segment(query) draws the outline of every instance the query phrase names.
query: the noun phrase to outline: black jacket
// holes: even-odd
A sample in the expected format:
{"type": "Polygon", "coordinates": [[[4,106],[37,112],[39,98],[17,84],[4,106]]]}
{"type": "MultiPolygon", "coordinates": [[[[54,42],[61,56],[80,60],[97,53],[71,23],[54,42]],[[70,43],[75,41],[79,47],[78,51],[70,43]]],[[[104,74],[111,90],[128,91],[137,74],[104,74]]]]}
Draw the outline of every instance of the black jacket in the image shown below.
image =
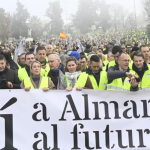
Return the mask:
{"type": "MultiPolygon", "coordinates": [[[[50,70],[48,74],[48,77],[50,77],[54,84],[57,89],[58,80],[59,74],[59,70],[50,70]]],[[[62,65],[60,69],[64,74],[64,66],[61,64],[62,65]]]]}
{"type": "Polygon", "coordinates": [[[147,71],[148,70],[148,66],[146,62],[144,62],[144,65],[142,69],[143,70],[139,70],[134,64],[133,62],[132,68],[138,75],[142,81],[143,76],[146,70],[147,71]]]}
{"type": "MultiPolygon", "coordinates": [[[[7,82],[11,82],[13,85],[13,89],[20,89],[20,85],[21,81],[19,79],[17,74],[14,70],[10,69],[7,68],[7,67],[1,72],[0,73],[0,84],[2,80],[3,82],[5,78],[7,82]]],[[[3,89],[10,89],[5,85],[6,86],[1,85],[0,88],[3,89]]]]}
{"type": "Polygon", "coordinates": [[[96,81],[98,86],[99,86],[100,76],[100,72],[102,71],[101,67],[97,73],[93,73],[91,69],[91,67],[89,67],[86,69],[86,73],[90,75],[93,75],[96,81]]]}

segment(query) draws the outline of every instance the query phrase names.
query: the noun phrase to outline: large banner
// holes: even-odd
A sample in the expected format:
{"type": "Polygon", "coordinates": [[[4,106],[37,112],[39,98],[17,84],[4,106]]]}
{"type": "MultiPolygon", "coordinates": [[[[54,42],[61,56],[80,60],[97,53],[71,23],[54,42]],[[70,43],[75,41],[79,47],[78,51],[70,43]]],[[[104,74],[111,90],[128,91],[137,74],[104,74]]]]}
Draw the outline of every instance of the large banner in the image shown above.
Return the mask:
{"type": "Polygon", "coordinates": [[[42,90],[31,90],[30,92],[26,92],[23,90],[0,90],[0,150],[101,150],[99,149],[105,150],[109,149],[116,150],[126,149],[127,150],[150,150],[150,96],[149,91],[129,92],[120,92],[96,90],[88,90],[67,92],[62,90],[57,91],[53,90],[44,93],[42,90]]]}

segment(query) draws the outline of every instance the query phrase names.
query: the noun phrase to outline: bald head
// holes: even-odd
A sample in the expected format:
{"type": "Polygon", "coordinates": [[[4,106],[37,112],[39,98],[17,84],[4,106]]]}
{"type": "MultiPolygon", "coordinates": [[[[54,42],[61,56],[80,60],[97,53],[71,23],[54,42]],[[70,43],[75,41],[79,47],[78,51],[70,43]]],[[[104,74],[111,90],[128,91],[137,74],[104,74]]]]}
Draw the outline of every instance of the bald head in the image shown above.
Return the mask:
{"type": "Polygon", "coordinates": [[[128,69],[130,60],[128,55],[124,53],[121,53],[118,57],[118,63],[120,68],[124,70],[127,70],[128,69]]]}

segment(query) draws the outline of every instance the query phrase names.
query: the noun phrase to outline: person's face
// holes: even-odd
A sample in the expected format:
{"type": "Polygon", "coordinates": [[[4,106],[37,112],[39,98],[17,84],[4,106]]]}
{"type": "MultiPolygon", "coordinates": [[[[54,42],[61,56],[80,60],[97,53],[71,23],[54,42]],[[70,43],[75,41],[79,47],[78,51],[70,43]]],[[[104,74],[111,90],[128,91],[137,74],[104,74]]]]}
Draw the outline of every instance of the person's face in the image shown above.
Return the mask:
{"type": "Polygon", "coordinates": [[[37,60],[41,62],[45,60],[46,58],[46,51],[44,50],[39,50],[36,55],[37,60]]]}
{"type": "Polygon", "coordinates": [[[116,61],[117,62],[119,54],[119,52],[115,53],[117,54],[113,54],[115,62],[116,61]]]}
{"type": "Polygon", "coordinates": [[[113,61],[114,59],[114,57],[112,53],[110,51],[109,56],[108,58],[107,58],[109,62],[113,61]]]}
{"type": "Polygon", "coordinates": [[[58,69],[58,68],[60,64],[60,60],[56,59],[57,58],[53,55],[49,57],[48,60],[51,71],[52,70],[58,69]]]}
{"type": "Polygon", "coordinates": [[[141,50],[142,54],[143,52],[144,58],[145,59],[149,59],[150,54],[149,47],[142,47],[141,50]]]}
{"type": "Polygon", "coordinates": [[[19,59],[21,64],[23,64],[24,66],[25,62],[25,54],[23,55],[21,55],[20,59],[19,59]]]}
{"type": "Polygon", "coordinates": [[[90,65],[92,72],[97,73],[99,70],[100,66],[100,62],[96,62],[92,61],[90,64],[90,65]]]}
{"type": "Polygon", "coordinates": [[[87,67],[87,62],[85,58],[81,59],[79,59],[79,63],[81,64],[81,70],[85,70],[87,67]]]}
{"type": "Polygon", "coordinates": [[[32,66],[31,71],[31,73],[34,75],[32,76],[36,76],[40,75],[41,68],[40,64],[35,62],[32,66]]]}
{"type": "Polygon", "coordinates": [[[138,69],[142,69],[143,67],[144,59],[142,57],[138,56],[134,56],[133,60],[134,64],[138,69]]]}
{"type": "Polygon", "coordinates": [[[74,61],[69,61],[67,64],[67,68],[70,73],[74,73],[76,71],[77,65],[74,61]]]}
{"type": "Polygon", "coordinates": [[[124,54],[122,54],[118,60],[119,67],[124,70],[127,70],[128,69],[130,60],[128,55],[124,54]]]}
{"type": "Polygon", "coordinates": [[[47,46],[46,51],[47,56],[48,55],[52,53],[53,53],[53,49],[52,46],[47,46]]]}
{"type": "Polygon", "coordinates": [[[131,46],[127,46],[127,50],[129,54],[130,53],[132,49],[132,47],[131,46]]]}
{"type": "Polygon", "coordinates": [[[0,60],[0,72],[1,72],[5,69],[6,63],[6,61],[4,60],[0,60]]]}
{"type": "Polygon", "coordinates": [[[104,49],[104,45],[100,45],[100,48],[104,49]]]}
{"type": "Polygon", "coordinates": [[[99,48],[97,53],[100,54],[98,53],[103,53],[102,49],[100,47],[100,50],[99,48]]]}
{"type": "Polygon", "coordinates": [[[125,45],[123,45],[121,46],[122,52],[126,52],[126,48],[125,45]]]}
{"type": "Polygon", "coordinates": [[[30,55],[26,55],[26,60],[25,61],[26,65],[30,66],[30,65],[34,60],[35,62],[35,58],[33,54],[28,54],[30,55]]]}

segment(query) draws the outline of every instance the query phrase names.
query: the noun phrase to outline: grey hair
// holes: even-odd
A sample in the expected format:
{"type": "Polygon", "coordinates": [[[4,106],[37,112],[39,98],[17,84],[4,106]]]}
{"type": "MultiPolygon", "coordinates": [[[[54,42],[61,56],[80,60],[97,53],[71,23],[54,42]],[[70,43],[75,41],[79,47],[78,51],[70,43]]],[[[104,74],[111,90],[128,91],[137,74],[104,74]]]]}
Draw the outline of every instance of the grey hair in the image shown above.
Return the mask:
{"type": "Polygon", "coordinates": [[[52,48],[54,47],[50,44],[46,45],[45,48],[46,50],[48,46],[51,46],[52,48]]]}
{"type": "Polygon", "coordinates": [[[48,60],[49,58],[49,57],[53,55],[53,57],[54,55],[57,60],[60,60],[60,56],[56,54],[51,54],[49,55],[48,56],[48,60]]]}

